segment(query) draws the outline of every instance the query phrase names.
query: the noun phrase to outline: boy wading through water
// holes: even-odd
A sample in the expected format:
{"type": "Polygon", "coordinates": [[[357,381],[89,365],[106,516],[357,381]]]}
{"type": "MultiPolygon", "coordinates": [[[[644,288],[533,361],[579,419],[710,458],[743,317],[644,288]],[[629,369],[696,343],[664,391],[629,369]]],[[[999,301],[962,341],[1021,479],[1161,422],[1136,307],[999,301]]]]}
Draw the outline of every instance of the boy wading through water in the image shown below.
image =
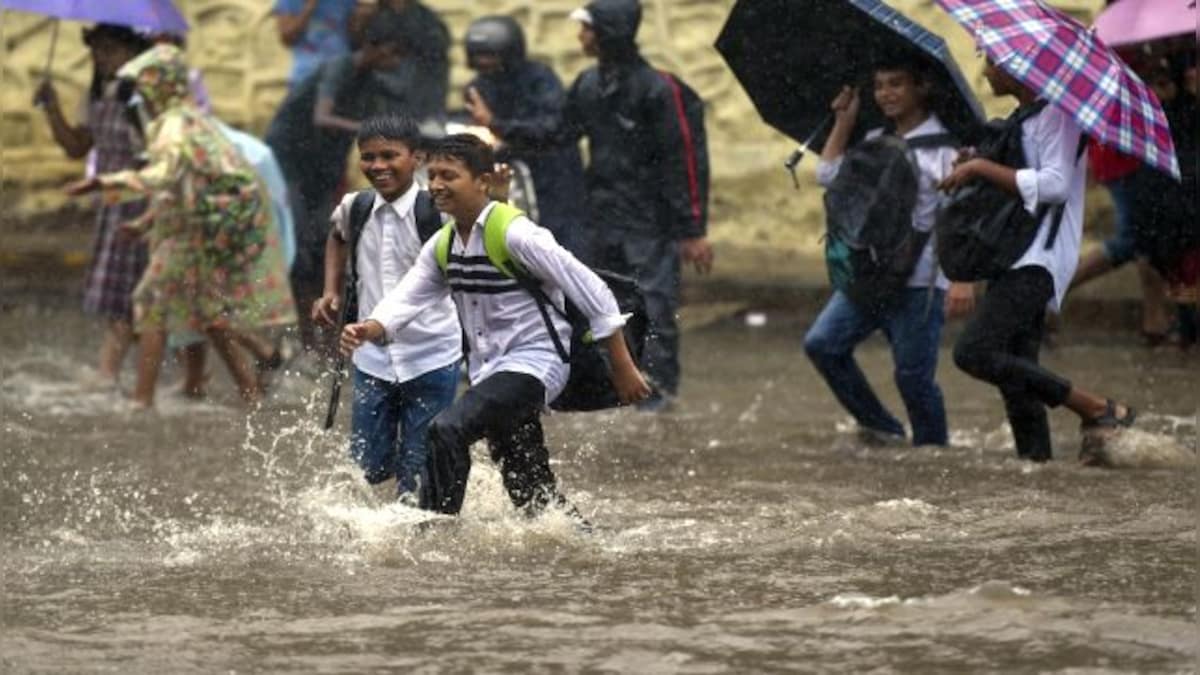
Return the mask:
{"type": "MultiPolygon", "coordinates": [[[[539,416],[544,406],[558,396],[568,380],[569,368],[557,352],[546,323],[551,323],[563,345],[570,342],[570,325],[551,309],[545,319],[535,296],[493,265],[484,246],[485,225],[496,208],[509,209],[488,198],[495,163],[491,148],[472,135],[458,134],[443,139],[430,149],[427,167],[436,207],[453,218],[444,273],[438,259],[439,235],[425,245],[409,273],[384,298],[365,321],[345,326],[339,342],[344,354],[368,342],[387,343],[431,305],[451,296],[467,339],[471,388],[433,421],[428,432],[430,446],[428,503],[431,510],[456,515],[462,507],[471,462],[469,448],[475,441],[486,438],[508,494],[516,506],[534,516],[550,505],[566,506],[550,467],[539,416]]],[[[642,401],[650,391],[628,351],[621,328],[625,321],[610,290],[601,279],[556,242],[550,232],[518,214],[509,224],[504,241],[511,259],[535,278],[550,301],[562,310],[565,293],[588,319],[594,337],[604,342],[611,359],[613,384],[622,402],[642,401]]]]}
{"type": "MultiPolygon", "coordinates": [[[[884,308],[862,307],[838,289],[827,303],[804,338],[805,351],[840,403],[851,413],[866,436],[872,439],[904,441],[905,426],[882,405],[852,354],[856,346],[877,330],[882,330],[891,346],[895,380],[911,421],[913,445],[947,445],[948,433],[942,393],[935,379],[941,329],[946,315],[953,317],[971,311],[974,290],[970,284],[950,284],[938,270],[932,236],[928,239],[918,257],[901,294],[884,308]]],[[[874,98],[898,136],[906,139],[931,138],[948,133],[939,119],[929,111],[930,84],[914,64],[883,64],[874,71],[874,98]]],[[[912,230],[930,232],[940,203],[936,185],[949,173],[956,152],[948,143],[911,149],[918,170],[916,205],[912,214],[912,230]]],[[[859,93],[848,86],[831,103],[836,119],[817,168],[817,180],[828,188],[838,173],[860,110],[859,93]]],[[[883,135],[884,128],[868,131],[867,140],[883,135]]]]}
{"type": "MultiPolygon", "coordinates": [[[[1067,380],[1039,365],[1038,358],[1047,307],[1058,310],[1077,266],[1082,230],[1085,171],[1080,146],[1081,131],[1071,117],[1053,105],[1048,105],[1021,122],[1021,144],[1028,168],[1017,169],[980,157],[964,158],[939,187],[951,191],[973,180],[985,180],[1021,199],[1028,213],[1035,213],[1039,205],[1063,205],[1060,227],[1051,242],[1056,209],[1048,209],[1029,248],[1005,273],[989,281],[988,289],[954,348],[955,363],[963,371],[1000,388],[1019,457],[1041,463],[1053,457],[1046,407],[1064,406],[1079,416],[1086,446],[1132,424],[1137,413],[1130,407],[1080,389],[1067,380]]],[[[1014,96],[1023,108],[1037,103],[1037,94],[989,61],[983,72],[996,96],[1014,96]]],[[[1080,460],[1090,464],[1097,458],[1089,452],[1081,452],[1080,460]]]]}
{"type": "MultiPolygon", "coordinates": [[[[393,334],[386,346],[367,342],[354,350],[351,453],[372,485],[395,477],[398,496],[404,503],[419,504],[418,485],[426,482],[427,431],[430,421],[454,400],[461,352],[461,331],[449,298],[443,298],[426,306],[421,315],[393,334]]],[[[418,163],[415,152],[421,135],[415,122],[405,117],[387,115],[366,119],[358,131],[359,165],[375,191],[364,223],[351,223],[358,192],[347,195],[333,212],[325,254],[324,294],[312,304],[312,320],[336,328],[340,312],[348,254],[355,256],[357,314],[352,320],[365,319],[413,266],[424,243],[422,217],[434,216],[434,232],[441,222],[428,197],[412,179],[418,163]]]]}

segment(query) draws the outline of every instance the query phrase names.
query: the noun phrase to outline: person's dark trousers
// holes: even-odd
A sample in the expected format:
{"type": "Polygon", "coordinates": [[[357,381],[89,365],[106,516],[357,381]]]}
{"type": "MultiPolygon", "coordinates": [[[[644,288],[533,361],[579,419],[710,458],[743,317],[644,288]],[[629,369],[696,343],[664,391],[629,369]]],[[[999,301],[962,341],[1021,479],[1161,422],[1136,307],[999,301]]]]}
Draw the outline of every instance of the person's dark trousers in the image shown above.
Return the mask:
{"type": "Polygon", "coordinates": [[[550,504],[561,505],[566,502],[558,493],[555,477],[550,467],[540,419],[541,411],[545,404],[545,387],[536,377],[520,373],[499,372],[470,387],[456,402],[436,417],[430,426],[428,440],[430,453],[427,467],[430,479],[422,501],[429,510],[456,515],[462,508],[471,463],[470,446],[482,437],[488,440],[491,457],[500,470],[503,484],[515,506],[534,516],[550,504]]]}
{"type": "Polygon", "coordinates": [[[594,243],[595,267],[633,277],[637,280],[644,297],[648,321],[648,336],[639,366],[652,380],[653,385],[660,391],[672,397],[677,393],[680,379],[679,346],[679,331],[676,317],[679,304],[681,275],[678,245],[675,240],[648,236],[638,233],[614,231],[599,235],[594,243]]]}
{"type": "Polygon", "coordinates": [[[881,314],[861,310],[842,291],[835,292],[806,334],[804,341],[805,351],[836,397],[862,427],[898,436],[906,434],[903,425],[886,408],[878,398],[854,357],[854,348],[877,330],[881,330],[890,344],[894,366],[894,379],[903,399],[912,427],[914,445],[946,445],[949,439],[942,392],[936,381],[939,343],[944,316],[943,310],[944,292],[936,289],[913,287],[905,290],[897,304],[881,314]]]}
{"type": "Polygon", "coordinates": [[[319,343],[327,341],[317,337],[317,328],[310,319],[311,304],[324,293],[324,252],[330,226],[329,220],[333,207],[333,194],[337,181],[319,180],[314,179],[307,182],[289,182],[289,196],[294,216],[296,247],[296,256],[290,271],[290,280],[297,309],[302,342],[306,349],[320,348],[319,343]]]}
{"type": "Polygon", "coordinates": [[[987,291],[954,347],[954,359],[957,366],[969,375],[997,386],[1001,392],[1019,457],[1035,461],[1048,461],[1053,454],[1046,407],[1056,407],[1066,400],[1071,390],[1070,382],[1040,366],[1038,360],[1047,303],[1054,294],[1053,280],[1048,271],[1038,265],[1009,271],[989,283],[987,291]]]}

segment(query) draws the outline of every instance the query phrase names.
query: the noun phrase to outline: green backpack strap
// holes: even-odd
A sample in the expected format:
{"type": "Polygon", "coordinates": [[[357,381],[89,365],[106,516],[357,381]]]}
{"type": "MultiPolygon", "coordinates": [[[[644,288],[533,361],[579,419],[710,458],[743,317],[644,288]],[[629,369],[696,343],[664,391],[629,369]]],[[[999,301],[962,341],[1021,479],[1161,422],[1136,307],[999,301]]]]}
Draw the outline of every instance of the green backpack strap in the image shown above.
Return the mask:
{"type": "Polygon", "coordinates": [[[524,214],[521,210],[508,204],[498,202],[493,207],[484,224],[484,247],[486,255],[494,266],[506,275],[512,278],[517,278],[523,275],[528,276],[517,262],[512,259],[506,240],[507,230],[515,219],[524,214]]]}
{"type": "MultiPolygon", "coordinates": [[[[484,223],[484,249],[489,260],[499,271],[512,278],[518,278],[525,274],[520,265],[513,260],[507,246],[506,237],[508,228],[517,217],[524,215],[522,211],[508,204],[497,203],[492,209],[484,223]]],[[[444,274],[448,267],[452,239],[454,235],[455,222],[451,220],[444,225],[439,233],[435,249],[437,264],[444,274]]]]}
{"type": "Polygon", "coordinates": [[[435,244],[435,256],[438,266],[445,276],[448,266],[449,253],[454,230],[454,221],[451,220],[443,226],[436,236],[437,240],[435,244]]]}

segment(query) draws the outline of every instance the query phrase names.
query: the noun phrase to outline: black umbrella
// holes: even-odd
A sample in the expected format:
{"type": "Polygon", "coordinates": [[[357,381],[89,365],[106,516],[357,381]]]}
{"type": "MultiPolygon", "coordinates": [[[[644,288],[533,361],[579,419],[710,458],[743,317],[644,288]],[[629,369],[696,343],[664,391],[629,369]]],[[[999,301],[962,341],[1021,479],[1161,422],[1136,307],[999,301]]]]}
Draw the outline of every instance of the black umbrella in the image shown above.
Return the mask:
{"type": "MultiPolygon", "coordinates": [[[[831,101],[843,85],[868,85],[874,65],[908,58],[924,64],[933,82],[932,107],[950,131],[965,143],[972,141],[985,115],[942,39],[878,0],[738,0],[717,39],[716,47],[748,93],[764,121],[814,150],[822,147],[829,128],[831,101]]],[[[885,122],[867,89],[857,134],[885,122]]]]}

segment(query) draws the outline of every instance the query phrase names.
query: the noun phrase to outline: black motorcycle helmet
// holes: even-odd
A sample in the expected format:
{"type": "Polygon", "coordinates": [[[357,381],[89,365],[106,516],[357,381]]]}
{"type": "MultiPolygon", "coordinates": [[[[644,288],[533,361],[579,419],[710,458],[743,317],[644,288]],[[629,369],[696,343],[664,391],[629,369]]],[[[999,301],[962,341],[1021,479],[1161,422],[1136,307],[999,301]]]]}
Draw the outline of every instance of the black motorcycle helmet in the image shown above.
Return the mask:
{"type": "Polygon", "coordinates": [[[526,55],[525,39],[520,25],[510,16],[493,15],[480,18],[471,23],[468,28],[464,40],[468,67],[476,68],[475,56],[480,55],[493,55],[499,58],[502,69],[508,69],[525,61],[526,55]]]}

